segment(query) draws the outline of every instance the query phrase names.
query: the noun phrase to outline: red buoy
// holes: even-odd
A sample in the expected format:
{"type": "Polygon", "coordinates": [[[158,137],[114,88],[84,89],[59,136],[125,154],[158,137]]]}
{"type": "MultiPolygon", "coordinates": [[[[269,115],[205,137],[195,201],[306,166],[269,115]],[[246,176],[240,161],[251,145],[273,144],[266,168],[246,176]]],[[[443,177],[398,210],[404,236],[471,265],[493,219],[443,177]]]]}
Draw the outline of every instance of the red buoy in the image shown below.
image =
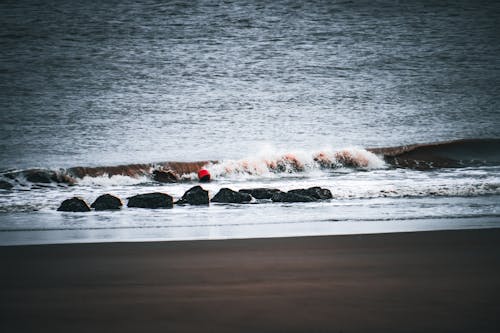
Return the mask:
{"type": "Polygon", "coordinates": [[[211,177],[209,171],[205,169],[200,169],[198,172],[198,177],[201,183],[202,182],[209,182],[211,177]]]}

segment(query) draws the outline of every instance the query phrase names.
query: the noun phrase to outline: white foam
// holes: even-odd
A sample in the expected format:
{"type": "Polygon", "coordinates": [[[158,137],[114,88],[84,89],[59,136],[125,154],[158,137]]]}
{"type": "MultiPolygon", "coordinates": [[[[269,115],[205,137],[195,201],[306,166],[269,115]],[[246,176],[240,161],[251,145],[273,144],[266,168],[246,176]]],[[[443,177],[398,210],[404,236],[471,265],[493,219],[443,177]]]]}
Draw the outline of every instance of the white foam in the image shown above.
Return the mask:
{"type": "Polygon", "coordinates": [[[363,149],[355,147],[351,147],[336,151],[328,150],[324,150],[317,152],[307,152],[303,151],[289,152],[280,152],[268,147],[257,155],[237,160],[224,160],[206,166],[213,178],[253,178],[257,177],[270,178],[282,177],[288,174],[307,173],[316,172],[322,169],[328,169],[344,167],[350,167],[369,170],[385,168],[386,165],[383,159],[372,153],[363,149]]]}
{"type": "Polygon", "coordinates": [[[122,186],[135,185],[151,181],[148,177],[144,176],[140,176],[134,177],[119,175],[107,176],[109,175],[105,174],[97,177],[86,176],[78,180],[78,185],[89,186],[98,186],[102,187],[115,186],[122,186]]]}

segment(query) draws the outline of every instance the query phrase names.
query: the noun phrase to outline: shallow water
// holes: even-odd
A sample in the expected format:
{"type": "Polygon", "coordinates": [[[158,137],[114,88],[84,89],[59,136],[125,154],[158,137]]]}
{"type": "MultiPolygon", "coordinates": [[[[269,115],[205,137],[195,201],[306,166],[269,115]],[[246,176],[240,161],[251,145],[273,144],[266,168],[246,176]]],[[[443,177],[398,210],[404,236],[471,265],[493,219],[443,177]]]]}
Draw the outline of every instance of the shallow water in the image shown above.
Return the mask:
{"type": "Polygon", "coordinates": [[[451,229],[499,227],[500,220],[500,167],[482,167],[423,171],[387,168],[368,170],[338,169],[332,171],[316,170],[304,173],[259,175],[235,175],[219,178],[204,186],[212,198],[222,186],[237,190],[244,188],[266,187],[277,188],[284,191],[320,185],[331,190],[334,199],[312,203],[274,203],[269,200],[255,200],[246,204],[222,204],[212,203],[208,206],[176,206],[172,209],[157,209],[153,210],[123,207],[120,211],[80,213],[56,212],[57,207],[65,199],[76,195],[86,199],[90,203],[103,193],[111,193],[124,199],[135,194],[160,191],[167,193],[178,199],[189,188],[196,185],[195,181],[166,185],[157,183],[146,178],[135,179],[123,176],[86,178],[76,186],[53,185],[49,188],[25,190],[17,189],[0,196],[0,215],[2,219],[0,230],[0,243],[5,244],[33,243],[199,239],[239,238],[387,232],[451,229]]]}
{"type": "MultiPolygon", "coordinates": [[[[160,2],[104,1],[94,5],[75,1],[56,1],[46,4],[28,1],[1,2],[0,65],[0,170],[21,170],[36,167],[56,169],[78,166],[98,166],[165,161],[223,160],[229,162],[291,152],[308,160],[314,153],[354,147],[380,147],[465,138],[500,138],[500,5],[494,1],[475,3],[468,1],[395,3],[391,1],[320,1],[302,2],[288,1],[160,2]]],[[[213,205],[201,208],[185,207],[150,211],[124,208],[121,212],[77,214],[55,212],[62,200],[77,194],[89,201],[108,191],[124,198],[134,194],[160,190],[178,197],[196,182],[162,186],[148,178],[112,177],[86,178],[71,187],[52,184],[42,188],[21,182],[11,191],[0,191],[0,244],[119,240],[220,238],[369,232],[498,226],[500,170],[494,164],[428,171],[395,169],[380,162],[365,168],[310,169],[300,173],[222,173],[213,165],[215,181],[207,186],[212,196],[222,187],[234,188],[270,186],[284,190],[310,186],[325,186],[333,192],[334,200],[319,203],[284,205],[265,202],[246,205],[213,205]]]]}

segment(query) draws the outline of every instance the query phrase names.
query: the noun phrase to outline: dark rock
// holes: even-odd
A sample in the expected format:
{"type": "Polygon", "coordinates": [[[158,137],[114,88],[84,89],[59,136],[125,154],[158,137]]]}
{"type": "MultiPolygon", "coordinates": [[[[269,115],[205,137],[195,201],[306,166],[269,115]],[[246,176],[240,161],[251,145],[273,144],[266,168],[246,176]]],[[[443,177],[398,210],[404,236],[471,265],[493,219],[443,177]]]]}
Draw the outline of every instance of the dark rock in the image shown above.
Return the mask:
{"type": "Polygon", "coordinates": [[[314,202],[312,201],[331,199],[333,196],[329,189],[324,189],[320,187],[312,187],[307,189],[297,189],[291,190],[285,193],[283,192],[275,193],[272,198],[272,202],[314,202]]]}
{"type": "Polygon", "coordinates": [[[238,191],[240,192],[249,194],[256,199],[271,199],[274,194],[280,192],[282,192],[281,191],[277,189],[259,188],[255,188],[253,189],[242,189],[238,191]]]}
{"type": "Polygon", "coordinates": [[[155,181],[163,183],[174,183],[179,182],[179,178],[177,174],[170,170],[165,171],[161,170],[154,170],[152,174],[155,181]]]}
{"type": "Polygon", "coordinates": [[[309,196],[316,199],[321,200],[331,199],[333,197],[331,192],[330,190],[319,187],[310,187],[312,188],[304,189],[297,189],[288,191],[288,193],[293,193],[306,196],[309,196]]]}
{"type": "Polygon", "coordinates": [[[152,209],[159,208],[173,208],[173,199],[170,195],[163,193],[156,192],[154,193],[149,193],[137,195],[132,197],[128,198],[128,202],[127,207],[143,208],[148,208],[152,209]]]}
{"type": "Polygon", "coordinates": [[[4,174],[3,175],[3,176],[12,180],[16,179],[16,176],[17,178],[20,172],[9,172],[4,174]]]}
{"type": "Polygon", "coordinates": [[[67,174],[62,170],[57,172],[52,170],[42,169],[29,169],[29,170],[10,172],[3,175],[6,177],[14,180],[19,183],[18,177],[22,176],[29,182],[36,184],[40,184],[61,183],[71,185],[75,184],[75,179],[67,174]]]}
{"type": "Polygon", "coordinates": [[[274,202],[313,202],[318,200],[312,197],[291,192],[277,192],[272,196],[271,200],[274,202]]]}
{"type": "Polygon", "coordinates": [[[0,180],[0,189],[8,190],[12,189],[13,185],[10,183],[6,181],[2,180],[0,180]]]}
{"type": "Polygon", "coordinates": [[[195,186],[193,187],[187,191],[185,193],[182,197],[177,203],[178,204],[202,205],[209,205],[209,200],[208,191],[204,190],[201,186],[195,186]]]}
{"type": "Polygon", "coordinates": [[[64,200],[61,204],[59,208],[57,209],[58,211],[73,212],[86,212],[90,211],[90,208],[86,202],[82,199],[77,197],[72,197],[74,198],[64,200]]]}
{"type": "Polygon", "coordinates": [[[251,195],[247,193],[237,192],[232,190],[228,188],[223,188],[212,198],[211,202],[228,203],[239,203],[248,202],[252,200],[252,196],[251,195]]]}
{"type": "Polygon", "coordinates": [[[334,197],[333,196],[330,190],[325,188],[317,187],[312,187],[307,190],[316,198],[322,200],[332,199],[334,197]]]}
{"type": "Polygon", "coordinates": [[[120,209],[122,205],[123,205],[121,200],[117,197],[109,194],[105,194],[100,196],[91,204],[91,207],[98,211],[103,210],[116,210],[120,209]]]}
{"type": "Polygon", "coordinates": [[[53,182],[62,183],[69,183],[73,180],[68,176],[63,173],[58,172],[50,170],[42,169],[28,169],[30,170],[16,171],[10,171],[2,174],[2,176],[8,179],[12,180],[17,183],[24,183],[25,180],[32,183],[39,184],[49,184],[53,182]]]}
{"type": "Polygon", "coordinates": [[[47,170],[38,170],[34,169],[36,170],[29,170],[25,171],[25,176],[27,181],[34,183],[50,183],[53,181],[57,181],[57,176],[55,172],[47,170]]]}

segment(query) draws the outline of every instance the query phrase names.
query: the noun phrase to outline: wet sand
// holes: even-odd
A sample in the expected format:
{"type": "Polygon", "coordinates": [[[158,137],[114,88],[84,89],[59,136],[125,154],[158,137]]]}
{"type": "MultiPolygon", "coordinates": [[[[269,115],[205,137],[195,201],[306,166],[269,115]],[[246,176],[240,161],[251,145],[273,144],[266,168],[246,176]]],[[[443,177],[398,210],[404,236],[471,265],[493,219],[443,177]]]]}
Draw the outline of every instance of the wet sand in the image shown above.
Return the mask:
{"type": "Polygon", "coordinates": [[[9,332],[235,332],[500,332],[500,229],[427,232],[391,234],[214,241],[82,244],[0,247],[0,332],[9,332]]]}

